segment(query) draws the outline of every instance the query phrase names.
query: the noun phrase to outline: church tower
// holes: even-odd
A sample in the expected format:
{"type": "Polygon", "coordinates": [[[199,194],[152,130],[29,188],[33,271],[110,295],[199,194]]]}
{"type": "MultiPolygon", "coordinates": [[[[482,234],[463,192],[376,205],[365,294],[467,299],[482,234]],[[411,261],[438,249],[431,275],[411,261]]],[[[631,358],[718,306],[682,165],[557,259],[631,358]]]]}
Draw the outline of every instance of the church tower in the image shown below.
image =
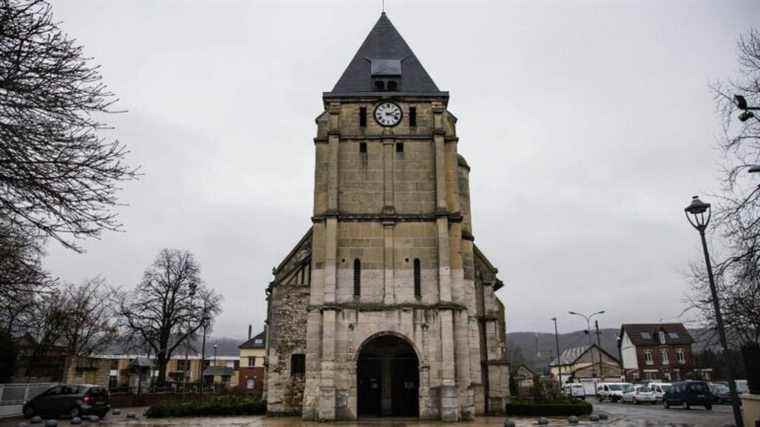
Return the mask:
{"type": "Polygon", "coordinates": [[[325,111],[316,118],[314,206],[311,229],[274,272],[275,278],[266,291],[269,304],[267,326],[267,399],[270,414],[300,414],[308,420],[343,420],[366,416],[408,416],[449,421],[467,420],[478,414],[502,412],[509,392],[505,342],[505,310],[494,292],[502,286],[495,269],[475,245],[470,217],[469,166],[457,150],[456,117],[447,110],[449,94],[439,89],[384,12],[332,90],[322,94],[325,111]]]}

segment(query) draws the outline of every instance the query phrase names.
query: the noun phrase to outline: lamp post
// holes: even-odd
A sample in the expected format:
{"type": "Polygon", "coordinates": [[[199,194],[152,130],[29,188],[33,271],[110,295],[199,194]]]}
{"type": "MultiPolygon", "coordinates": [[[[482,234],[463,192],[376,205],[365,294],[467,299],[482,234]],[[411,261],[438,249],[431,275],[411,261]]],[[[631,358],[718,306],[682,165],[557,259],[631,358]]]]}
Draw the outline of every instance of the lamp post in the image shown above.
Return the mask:
{"type": "MultiPolygon", "coordinates": [[[[567,312],[572,315],[576,315],[582,317],[586,320],[587,324],[588,343],[590,348],[592,342],[591,341],[591,337],[590,320],[595,316],[606,313],[604,309],[589,315],[585,315],[585,314],[572,311],[567,312]]],[[[592,361],[593,375],[596,376],[596,370],[592,361]]],[[[601,353],[600,355],[600,371],[601,369],[601,353]]]]}
{"type": "Polygon", "coordinates": [[[211,318],[205,315],[202,319],[203,334],[202,343],[202,355],[200,367],[200,389],[202,393],[204,389],[204,377],[203,373],[205,362],[205,355],[206,335],[208,324],[211,318]]]}
{"type": "MultiPolygon", "coordinates": [[[[711,205],[700,200],[698,196],[693,196],[691,203],[684,209],[686,217],[690,224],[699,232],[701,240],[708,276],[711,294],[720,341],[724,352],[724,357],[728,357],[728,348],[722,316],[716,288],[710,259],[705,236],[705,231],[711,218],[711,205]]],[[[743,425],[734,376],[733,368],[732,364],[728,363],[728,372],[729,386],[732,402],[733,412],[736,426],[740,427],[743,425]]]]}
{"type": "Polygon", "coordinates": [[[562,373],[561,368],[562,366],[560,356],[558,337],[557,319],[558,318],[554,317],[550,319],[554,321],[555,335],[555,345],[557,357],[558,376],[559,382],[559,386],[561,392],[562,389],[562,376],[561,378],[562,373]]]}

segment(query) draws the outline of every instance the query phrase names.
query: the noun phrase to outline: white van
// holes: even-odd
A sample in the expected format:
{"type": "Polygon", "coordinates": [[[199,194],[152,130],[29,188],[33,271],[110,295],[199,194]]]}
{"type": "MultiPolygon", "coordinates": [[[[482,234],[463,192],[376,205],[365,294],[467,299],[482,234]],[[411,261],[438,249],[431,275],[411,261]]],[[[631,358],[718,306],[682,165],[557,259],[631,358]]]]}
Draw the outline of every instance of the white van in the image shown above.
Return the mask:
{"type": "Polygon", "coordinates": [[[629,383],[599,383],[597,386],[597,397],[599,402],[606,400],[613,402],[617,402],[623,399],[624,388],[625,389],[632,385],[629,383]]]}
{"type": "Polygon", "coordinates": [[[672,383],[658,383],[660,382],[655,383],[649,383],[649,387],[654,393],[657,402],[662,402],[664,394],[672,387],[672,383]]]}
{"type": "Polygon", "coordinates": [[[562,390],[565,395],[575,398],[584,399],[585,401],[585,394],[586,396],[585,390],[583,384],[577,383],[567,383],[563,385],[562,390]]]}

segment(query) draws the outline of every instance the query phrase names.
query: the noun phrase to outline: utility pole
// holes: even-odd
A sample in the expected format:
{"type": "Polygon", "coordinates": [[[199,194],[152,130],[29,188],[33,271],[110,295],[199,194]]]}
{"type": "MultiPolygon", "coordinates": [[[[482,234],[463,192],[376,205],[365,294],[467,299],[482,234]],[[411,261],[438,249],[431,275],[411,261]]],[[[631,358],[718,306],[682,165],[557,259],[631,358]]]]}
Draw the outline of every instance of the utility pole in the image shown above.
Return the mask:
{"type": "Polygon", "coordinates": [[[557,358],[558,375],[560,392],[562,388],[562,372],[561,370],[562,366],[560,358],[559,344],[558,337],[557,319],[558,318],[554,317],[550,320],[553,320],[555,329],[555,343],[557,358]]]}
{"type": "Polygon", "coordinates": [[[600,333],[599,329],[598,320],[595,320],[595,325],[597,341],[597,349],[599,353],[599,367],[600,377],[603,381],[604,377],[603,373],[602,354],[602,349],[600,341],[600,333]]]}

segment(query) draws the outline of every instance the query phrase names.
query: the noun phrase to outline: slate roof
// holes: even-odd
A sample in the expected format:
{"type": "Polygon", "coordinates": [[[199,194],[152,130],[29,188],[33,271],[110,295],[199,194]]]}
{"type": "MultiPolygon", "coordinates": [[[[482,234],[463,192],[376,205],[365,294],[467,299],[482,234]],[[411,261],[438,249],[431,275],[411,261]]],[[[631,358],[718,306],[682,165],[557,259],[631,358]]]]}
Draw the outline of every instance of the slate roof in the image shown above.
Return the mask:
{"type": "Polygon", "coordinates": [[[665,332],[665,345],[690,345],[695,341],[682,323],[653,323],[651,324],[622,324],[620,333],[621,343],[623,334],[627,333],[633,344],[637,346],[650,346],[661,345],[659,335],[660,330],[665,332]]]}
{"type": "Polygon", "coordinates": [[[265,348],[266,342],[266,334],[264,330],[262,332],[245,342],[238,347],[241,349],[261,349],[265,348]],[[257,340],[261,341],[257,343],[257,340]]]}
{"type": "MultiPolygon", "coordinates": [[[[560,353],[560,365],[571,365],[575,363],[580,357],[593,348],[596,348],[614,360],[618,360],[617,358],[596,344],[592,344],[587,346],[581,346],[568,348],[564,350],[560,353]]],[[[549,366],[556,366],[558,365],[556,357],[550,362],[549,366]]]]}
{"type": "Polygon", "coordinates": [[[448,92],[441,92],[406,42],[393,25],[384,11],[368,35],[331,92],[326,93],[325,96],[365,95],[373,92],[372,75],[373,67],[376,73],[381,70],[385,73],[397,73],[399,61],[400,63],[400,92],[396,93],[442,96],[448,96],[448,92]]]}

